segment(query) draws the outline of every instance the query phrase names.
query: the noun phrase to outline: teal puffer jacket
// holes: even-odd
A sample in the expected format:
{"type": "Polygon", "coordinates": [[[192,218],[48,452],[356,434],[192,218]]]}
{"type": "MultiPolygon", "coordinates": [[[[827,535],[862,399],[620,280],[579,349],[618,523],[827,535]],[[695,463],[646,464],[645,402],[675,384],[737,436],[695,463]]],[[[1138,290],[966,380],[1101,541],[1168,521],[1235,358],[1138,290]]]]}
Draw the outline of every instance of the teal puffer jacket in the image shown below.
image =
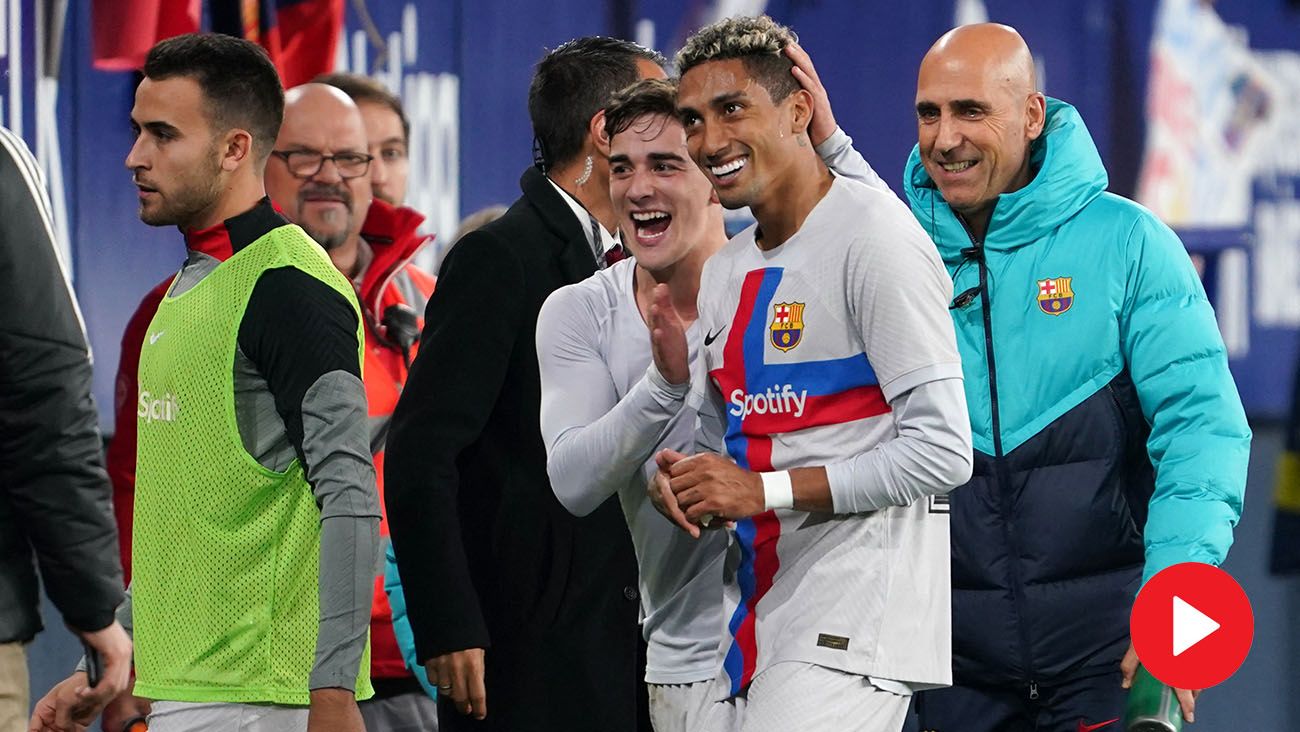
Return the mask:
{"type": "Polygon", "coordinates": [[[934,240],[954,280],[954,316],[975,448],[974,478],[951,494],[953,571],[954,668],[957,682],[1029,686],[1114,669],[1128,645],[1128,613],[1138,585],[1172,563],[1196,561],[1218,565],[1227,554],[1242,505],[1251,435],[1228,365],[1215,317],[1187,253],[1174,233],[1145,208],[1105,191],[1109,181],[1093,141],[1074,107],[1049,98],[1045,132],[1030,150],[1036,176],[1025,188],[998,198],[984,241],[976,241],[943,199],[914,149],[905,172],[904,191],[916,217],[934,240]]]}

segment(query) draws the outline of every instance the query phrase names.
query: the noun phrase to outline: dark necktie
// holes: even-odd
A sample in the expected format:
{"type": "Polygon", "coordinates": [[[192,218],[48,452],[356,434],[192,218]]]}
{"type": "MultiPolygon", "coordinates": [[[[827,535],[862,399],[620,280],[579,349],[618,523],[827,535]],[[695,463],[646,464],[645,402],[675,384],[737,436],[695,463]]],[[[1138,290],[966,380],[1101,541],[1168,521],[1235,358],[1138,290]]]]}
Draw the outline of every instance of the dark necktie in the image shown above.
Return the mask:
{"type": "Polygon", "coordinates": [[[606,268],[628,257],[628,255],[621,243],[616,243],[613,247],[604,252],[604,257],[606,268]]]}
{"type": "Polygon", "coordinates": [[[588,213],[591,230],[591,245],[596,258],[597,266],[602,270],[628,257],[628,253],[617,239],[615,245],[602,253],[603,243],[603,228],[596,218],[588,213]]]}

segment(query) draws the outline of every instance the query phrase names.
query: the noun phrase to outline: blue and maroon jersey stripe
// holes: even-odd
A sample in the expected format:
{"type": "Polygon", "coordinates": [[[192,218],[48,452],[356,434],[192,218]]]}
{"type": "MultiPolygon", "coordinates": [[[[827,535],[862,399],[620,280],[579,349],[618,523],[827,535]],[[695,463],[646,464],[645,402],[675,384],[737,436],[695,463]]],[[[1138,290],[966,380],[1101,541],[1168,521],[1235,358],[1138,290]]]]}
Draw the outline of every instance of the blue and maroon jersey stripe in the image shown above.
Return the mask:
{"type": "Polygon", "coordinates": [[[738,694],[752,682],[757,658],[755,623],[755,607],[772,586],[779,564],[776,546],[780,531],[779,519],[772,510],[759,515],[736,522],[735,530],[741,549],[742,557],[737,576],[741,594],[741,600],[729,622],[729,631],[734,639],[724,660],[724,668],[731,681],[731,696],[738,694]]]}
{"type": "MultiPolygon", "coordinates": [[[[709,372],[722,394],[727,410],[726,448],[731,457],[743,468],[760,472],[772,470],[772,435],[831,424],[839,424],[878,416],[890,411],[865,353],[831,360],[766,364],[767,316],[785,268],[773,267],[750,271],[744,279],[738,304],[723,351],[722,366],[709,372]],[[731,393],[757,394],[789,384],[804,395],[804,410],[796,417],[793,411],[735,414],[730,403],[731,393]]],[[[780,563],[777,548],[781,525],[775,512],[769,511],[735,523],[742,556],[737,576],[741,599],[728,624],[733,640],[724,660],[724,669],[730,678],[732,695],[742,692],[751,682],[757,658],[755,607],[771,587],[780,563]]],[[[818,326],[805,320],[805,329],[818,326]]]]}

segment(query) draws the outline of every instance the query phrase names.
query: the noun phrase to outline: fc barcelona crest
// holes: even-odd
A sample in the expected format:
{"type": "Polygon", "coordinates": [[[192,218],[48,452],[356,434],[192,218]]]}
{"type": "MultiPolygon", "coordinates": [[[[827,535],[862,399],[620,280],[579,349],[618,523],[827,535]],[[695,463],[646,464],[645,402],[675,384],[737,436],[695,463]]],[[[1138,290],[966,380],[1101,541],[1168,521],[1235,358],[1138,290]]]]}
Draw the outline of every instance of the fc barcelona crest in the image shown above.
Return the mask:
{"type": "Polygon", "coordinates": [[[800,343],[803,329],[802,315],[805,307],[805,303],[778,303],[773,306],[773,318],[770,328],[772,346],[784,352],[793,349],[800,343]]]}
{"type": "Polygon", "coordinates": [[[1037,280],[1038,292],[1037,300],[1040,308],[1043,312],[1053,316],[1060,315],[1069,310],[1073,303],[1074,295],[1072,290],[1071,277],[1063,277],[1041,280],[1037,280]]]}

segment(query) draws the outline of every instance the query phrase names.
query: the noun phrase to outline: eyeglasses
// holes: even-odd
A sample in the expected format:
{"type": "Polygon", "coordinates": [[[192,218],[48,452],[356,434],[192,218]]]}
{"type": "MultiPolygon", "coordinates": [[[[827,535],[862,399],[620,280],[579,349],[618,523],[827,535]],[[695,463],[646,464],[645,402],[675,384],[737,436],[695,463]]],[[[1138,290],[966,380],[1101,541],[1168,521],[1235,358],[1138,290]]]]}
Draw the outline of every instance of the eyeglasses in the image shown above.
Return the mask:
{"type": "Polygon", "coordinates": [[[328,156],[316,151],[304,150],[272,151],[272,155],[281,158],[292,175],[298,178],[310,178],[318,174],[327,160],[333,162],[341,178],[347,179],[365,176],[374,157],[366,153],[346,152],[328,156]]]}

